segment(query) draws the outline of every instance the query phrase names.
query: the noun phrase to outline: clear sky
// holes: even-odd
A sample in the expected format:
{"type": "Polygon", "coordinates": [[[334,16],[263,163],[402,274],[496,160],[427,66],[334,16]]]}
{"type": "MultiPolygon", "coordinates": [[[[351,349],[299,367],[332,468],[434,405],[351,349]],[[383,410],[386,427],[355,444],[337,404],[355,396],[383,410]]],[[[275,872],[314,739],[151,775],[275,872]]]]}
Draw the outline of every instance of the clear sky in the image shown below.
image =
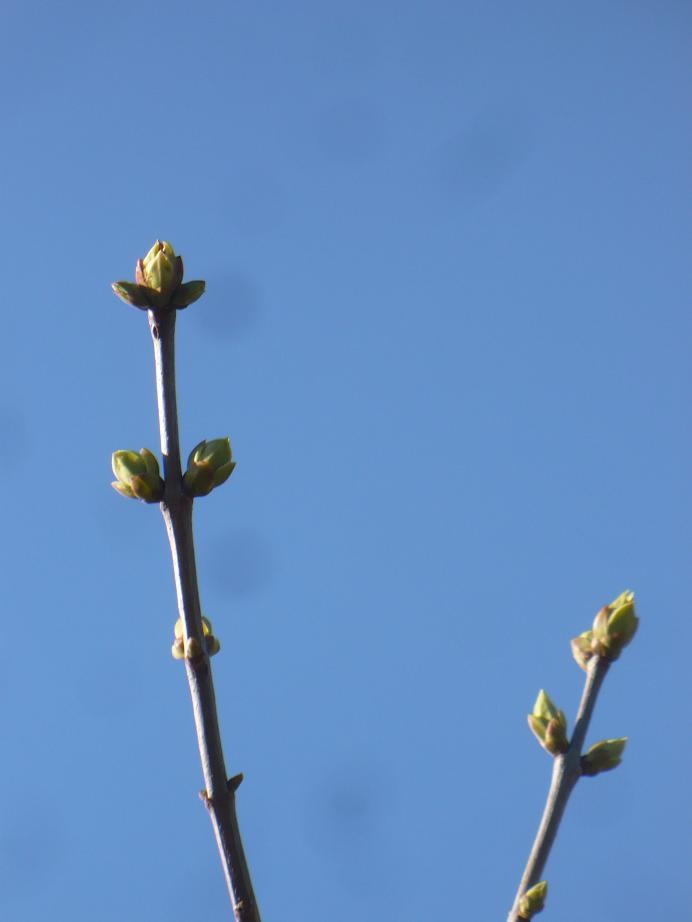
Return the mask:
{"type": "Polygon", "coordinates": [[[179,396],[183,445],[229,433],[238,465],[229,483],[197,504],[196,527],[203,606],[223,644],[214,667],[229,772],[245,772],[238,810],[265,922],[407,922],[505,919],[542,808],[551,765],[526,728],[526,715],[542,686],[573,720],[583,675],[571,660],[568,639],[588,627],[597,608],[628,587],[637,592],[641,632],[607,680],[589,739],[629,735],[623,766],[578,786],[547,871],[551,889],[545,920],[611,922],[690,918],[690,481],[691,7],[689,0],[565,3],[428,1],[117,3],[3,0],[0,32],[3,142],[0,188],[3,335],[0,369],[0,474],[2,478],[3,750],[0,762],[0,916],[10,922],[178,922],[230,918],[208,819],[197,797],[201,778],[183,669],[169,655],[176,603],[159,510],[122,499],[109,487],[112,450],[158,446],[151,349],[145,316],[114,299],[109,282],[133,276],[135,262],[159,236],[184,254],[188,278],[206,278],[209,293],[178,319],[179,396]]]}

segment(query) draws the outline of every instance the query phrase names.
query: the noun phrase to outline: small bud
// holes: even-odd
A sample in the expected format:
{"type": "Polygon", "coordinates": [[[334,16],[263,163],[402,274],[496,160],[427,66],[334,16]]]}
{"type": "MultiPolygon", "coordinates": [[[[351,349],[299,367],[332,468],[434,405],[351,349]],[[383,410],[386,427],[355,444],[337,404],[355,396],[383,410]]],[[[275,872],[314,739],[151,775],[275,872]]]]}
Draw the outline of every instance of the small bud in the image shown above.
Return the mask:
{"type": "Polygon", "coordinates": [[[185,490],[189,496],[196,497],[207,495],[213,489],[223,483],[231,474],[235,466],[232,457],[229,437],[209,441],[203,440],[191,452],[188,461],[188,466],[183,481],[185,490]]]}
{"type": "Polygon", "coordinates": [[[529,889],[522,898],[519,904],[519,917],[524,920],[529,920],[536,914],[543,910],[547,893],[548,886],[546,881],[541,881],[529,889]]]}
{"type": "MultiPolygon", "coordinates": [[[[220,641],[213,635],[211,622],[204,615],[202,618],[202,627],[206,650],[209,656],[215,655],[220,649],[220,641]]],[[[182,620],[178,618],[174,626],[174,643],[172,647],[172,653],[175,659],[180,659],[185,658],[185,651],[184,630],[182,620]]],[[[195,659],[201,656],[201,646],[194,638],[190,638],[187,648],[189,659],[195,659]]]]}
{"type": "Polygon", "coordinates": [[[600,609],[593,622],[591,646],[594,652],[612,661],[618,658],[623,649],[632,639],[637,629],[639,620],[635,612],[633,592],[625,591],[611,603],[600,609]]]}
{"type": "Polygon", "coordinates": [[[202,628],[207,654],[211,657],[220,651],[220,643],[217,637],[212,632],[213,630],[211,621],[203,615],[202,618],[202,628]]]}
{"type": "Polygon", "coordinates": [[[594,651],[592,646],[593,632],[589,629],[570,641],[574,659],[580,667],[586,671],[589,660],[594,656],[594,651]]]}
{"type": "Polygon", "coordinates": [[[622,760],[622,755],[627,742],[627,738],[618,738],[601,741],[592,746],[581,758],[581,770],[583,775],[591,776],[614,769],[622,760]]]}
{"type": "Polygon", "coordinates": [[[149,503],[160,502],[163,496],[164,484],[160,476],[158,462],[155,456],[147,449],[141,449],[139,453],[128,450],[120,450],[113,453],[112,460],[112,470],[117,479],[112,485],[122,495],[149,503]]]}
{"type": "Polygon", "coordinates": [[[558,755],[567,751],[569,745],[566,734],[567,724],[565,714],[555,706],[545,691],[541,690],[534,705],[533,712],[527,716],[529,726],[543,748],[552,755],[558,755]]]}

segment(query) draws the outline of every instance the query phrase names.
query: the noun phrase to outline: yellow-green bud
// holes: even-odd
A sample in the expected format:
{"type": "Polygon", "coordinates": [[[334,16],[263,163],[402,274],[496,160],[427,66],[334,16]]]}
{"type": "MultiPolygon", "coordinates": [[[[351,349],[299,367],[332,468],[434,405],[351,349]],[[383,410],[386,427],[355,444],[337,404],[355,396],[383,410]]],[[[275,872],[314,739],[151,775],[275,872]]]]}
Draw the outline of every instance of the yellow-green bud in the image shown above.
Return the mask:
{"type": "Polygon", "coordinates": [[[540,690],[532,712],[527,718],[529,726],[543,748],[552,755],[558,755],[566,752],[569,746],[566,734],[567,724],[564,712],[556,708],[554,704],[544,690],[540,690]]]}
{"type": "Polygon", "coordinates": [[[135,282],[118,281],[112,284],[113,291],[123,301],[141,309],[184,308],[201,297],[205,289],[205,283],[200,280],[183,283],[183,262],[181,257],[176,255],[170,243],[157,240],[144,258],[137,261],[135,273],[135,282]]]}
{"type": "Polygon", "coordinates": [[[202,628],[207,654],[211,657],[220,651],[220,642],[217,637],[213,634],[213,627],[210,620],[204,616],[202,616],[202,628]]]}
{"type": "Polygon", "coordinates": [[[563,712],[557,708],[544,690],[540,690],[533,708],[533,714],[539,717],[550,719],[555,718],[565,722],[565,717],[563,712]]]}
{"type": "Polygon", "coordinates": [[[612,661],[618,658],[623,649],[632,639],[637,629],[639,620],[635,612],[634,599],[634,593],[626,590],[611,603],[600,609],[594,620],[592,630],[592,648],[594,652],[612,661]]]}
{"type": "Polygon", "coordinates": [[[544,907],[548,886],[546,881],[541,881],[528,890],[521,899],[519,905],[519,917],[523,920],[529,920],[537,913],[541,912],[544,907]]]}
{"type": "Polygon", "coordinates": [[[583,775],[590,776],[614,769],[622,760],[622,755],[627,742],[627,738],[618,738],[614,739],[603,740],[593,745],[581,758],[581,771],[583,775]]]}
{"type": "Polygon", "coordinates": [[[170,243],[157,240],[143,260],[139,260],[136,267],[135,277],[137,284],[147,289],[147,297],[152,306],[163,307],[168,304],[173,294],[181,284],[183,276],[183,265],[181,257],[176,255],[170,243]]]}
{"type": "Polygon", "coordinates": [[[227,480],[235,467],[235,463],[232,459],[231,447],[229,437],[207,441],[203,440],[189,453],[188,466],[183,480],[185,491],[189,496],[196,497],[207,495],[213,489],[227,480]]]}
{"type": "Polygon", "coordinates": [[[578,665],[586,671],[589,660],[594,656],[594,651],[592,646],[593,632],[589,629],[570,641],[573,656],[578,665]]]}
{"type": "Polygon", "coordinates": [[[126,497],[139,499],[148,503],[160,502],[163,496],[164,484],[160,476],[158,461],[151,451],[144,448],[137,452],[126,450],[119,450],[113,453],[112,460],[112,470],[117,479],[112,484],[113,488],[126,497]]]}
{"type": "MultiPolygon", "coordinates": [[[[202,615],[202,629],[205,642],[206,650],[209,656],[215,655],[220,649],[220,641],[212,634],[212,625],[209,619],[202,615]]],[[[174,643],[172,647],[172,653],[175,659],[180,659],[185,658],[185,651],[184,630],[182,620],[178,618],[174,626],[174,643]]],[[[201,645],[193,638],[189,638],[187,646],[187,657],[190,659],[195,659],[201,656],[201,645]]]]}

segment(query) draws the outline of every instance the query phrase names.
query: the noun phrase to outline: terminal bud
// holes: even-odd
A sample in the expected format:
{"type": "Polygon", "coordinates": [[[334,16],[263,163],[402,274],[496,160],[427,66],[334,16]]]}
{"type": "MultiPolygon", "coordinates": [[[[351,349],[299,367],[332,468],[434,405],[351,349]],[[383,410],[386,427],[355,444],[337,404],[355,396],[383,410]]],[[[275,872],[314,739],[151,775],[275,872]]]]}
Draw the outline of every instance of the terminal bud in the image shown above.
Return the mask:
{"type": "Polygon", "coordinates": [[[135,282],[119,281],[112,284],[113,291],[120,299],[133,306],[143,309],[185,308],[203,295],[206,284],[200,280],[183,283],[183,264],[182,257],[176,254],[170,242],[157,240],[143,259],[137,261],[135,272],[135,282]]]}

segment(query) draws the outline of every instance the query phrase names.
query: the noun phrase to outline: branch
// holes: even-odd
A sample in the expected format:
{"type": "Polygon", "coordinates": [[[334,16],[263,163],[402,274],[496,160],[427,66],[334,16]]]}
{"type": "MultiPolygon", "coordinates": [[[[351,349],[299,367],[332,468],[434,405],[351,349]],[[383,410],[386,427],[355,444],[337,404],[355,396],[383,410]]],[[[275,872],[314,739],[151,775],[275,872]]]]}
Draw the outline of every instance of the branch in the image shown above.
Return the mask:
{"type": "Polygon", "coordinates": [[[571,742],[566,752],[555,757],[551,782],[542,818],[523,874],[507,922],[518,922],[522,917],[519,913],[519,903],[526,892],[540,881],[542,873],[555,840],[569,798],[581,774],[581,753],[599,691],[610,666],[609,659],[597,656],[589,661],[581,700],[571,742]]]}
{"type": "Polygon", "coordinates": [[[165,485],[161,508],[170,544],[179,615],[183,626],[185,649],[194,649],[195,655],[184,658],[190,692],[205,789],[200,795],[210,815],[236,922],[260,922],[260,917],[242,844],[235,807],[235,791],[243,776],[237,776],[229,781],[225,766],[217,714],[210,659],[205,645],[196,569],[192,525],[192,498],[184,493],[180,457],[176,393],[174,343],[176,310],[151,308],[148,315],[154,350],[159,423],[165,485]]]}
{"type": "Polygon", "coordinates": [[[571,640],[572,653],[577,663],[587,674],[571,741],[567,740],[565,714],[555,706],[544,690],[540,691],[528,720],[530,728],[544,749],[554,757],[552,778],[542,818],[507,922],[530,919],[543,909],[547,890],[547,882],[539,880],[555,840],[571,792],[582,775],[592,776],[615,768],[620,762],[627,740],[623,738],[601,740],[582,755],[582,749],[599,692],[611,663],[616,660],[635,635],[639,621],[635,611],[633,592],[626,590],[611,603],[603,606],[596,615],[591,628],[571,640]]]}

